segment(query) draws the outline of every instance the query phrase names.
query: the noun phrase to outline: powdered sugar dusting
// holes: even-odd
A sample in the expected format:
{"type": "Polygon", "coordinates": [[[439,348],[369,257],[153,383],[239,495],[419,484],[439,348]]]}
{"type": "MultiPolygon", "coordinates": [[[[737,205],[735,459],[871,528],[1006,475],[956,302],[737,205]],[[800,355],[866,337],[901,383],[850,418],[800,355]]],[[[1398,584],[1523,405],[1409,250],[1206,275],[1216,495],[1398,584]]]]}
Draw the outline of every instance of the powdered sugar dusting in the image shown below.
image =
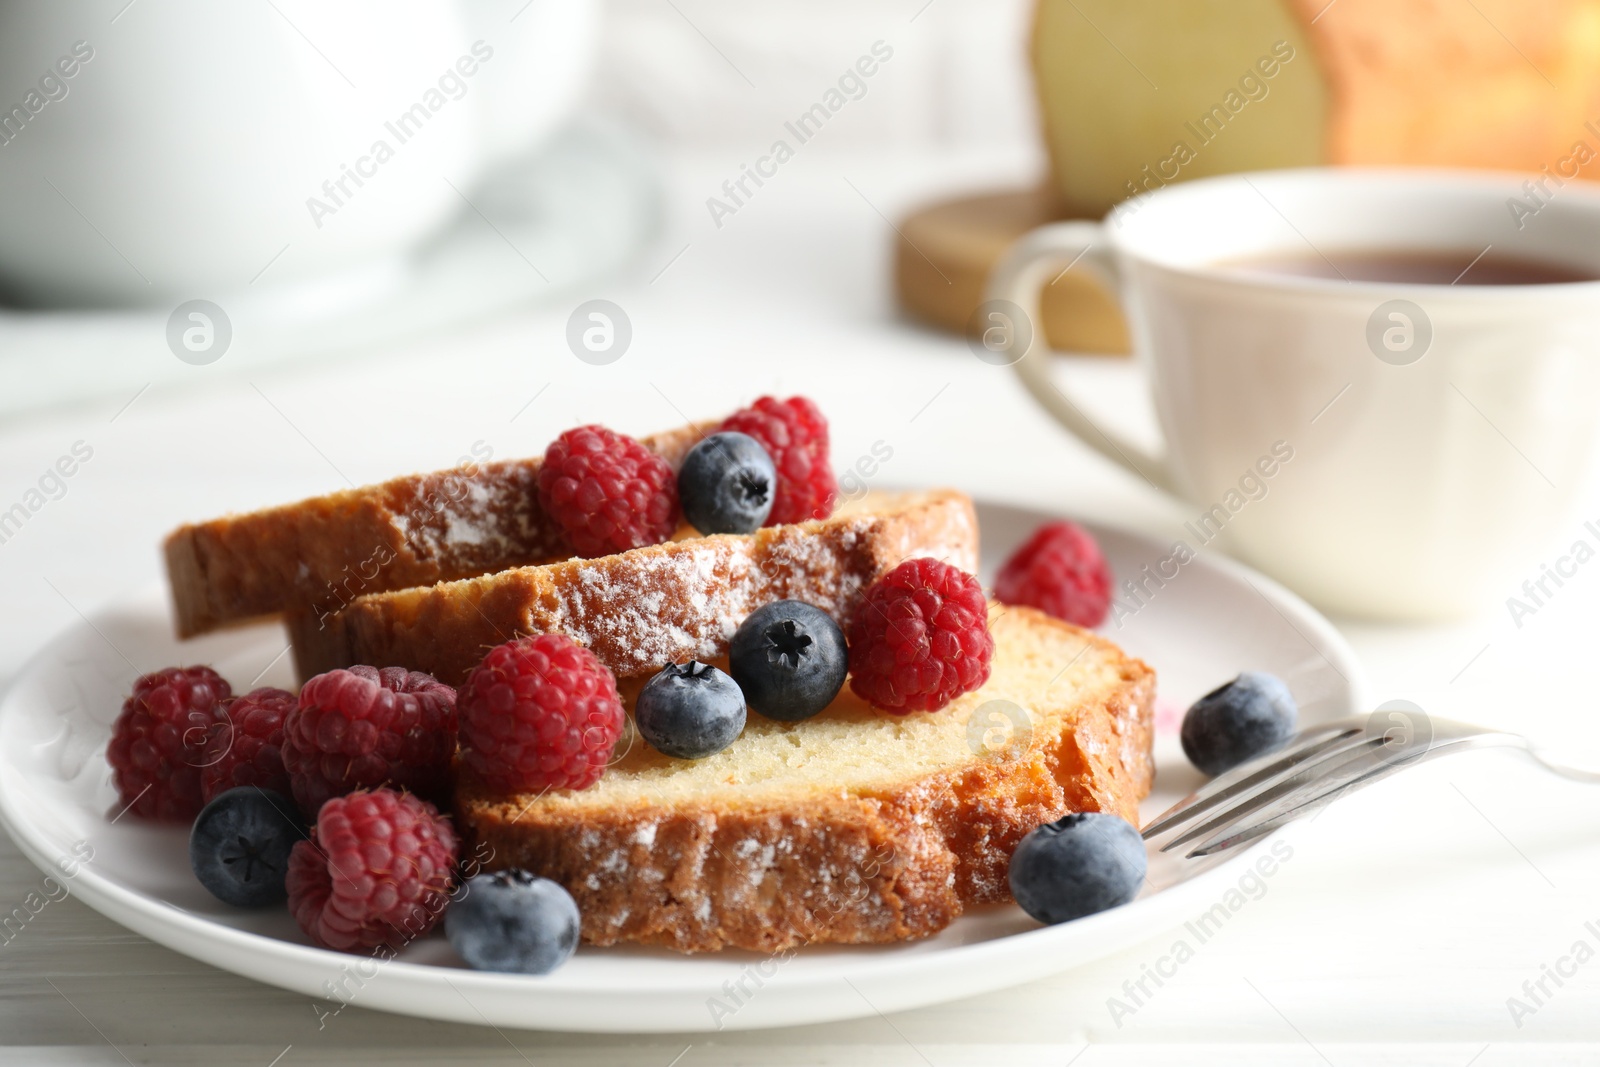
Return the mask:
{"type": "MultiPolygon", "coordinates": [[[[740,622],[759,606],[785,597],[807,601],[840,618],[846,618],[881,565],[883,552],[871,534],[880,518],[866,514],[833,520],[825,534],[802,526],[772,527],[755,536],[713,536],[643,548],[602,561],[571,561],[553,566],[544,596],[528,610],[531,629],[565,633],[590,648],[619,674],[639,676],[667,663],[720,657],[740,622]]],[[[935,548],[964,560],[974,555],[976,536],[964,507],[933,506],[933,520],[908,522],[910,542],[925,531],[931,542],[895,545],[905,554],[926,555],[935,548]]]]}
{"type": "Polygon", "coordinates": [[[503,507],[503,500],[482,480],[460,479],[455,483],[456,495],[446,500],[441,511],[442,534],[430,526],[427,532],[436,536],[439,541],[430,547],[436,552],[445,552],[456,546],[493,546],[498,549],[507,549],[519,542],[522,523],[517,517],[522,509],[503,507]]]}
{"type": "Polygon", "coordinates": [[[453,569],[463,559],[517,560],[526,557],[529,544],[537,540],[530,502],[522,497],[527,487],[517,481],[453,469],[418,486],[415,498],[406,504],[406,510],[393,510],[387,517],[403,543],[417,558],[437,560],[453,569]]]}

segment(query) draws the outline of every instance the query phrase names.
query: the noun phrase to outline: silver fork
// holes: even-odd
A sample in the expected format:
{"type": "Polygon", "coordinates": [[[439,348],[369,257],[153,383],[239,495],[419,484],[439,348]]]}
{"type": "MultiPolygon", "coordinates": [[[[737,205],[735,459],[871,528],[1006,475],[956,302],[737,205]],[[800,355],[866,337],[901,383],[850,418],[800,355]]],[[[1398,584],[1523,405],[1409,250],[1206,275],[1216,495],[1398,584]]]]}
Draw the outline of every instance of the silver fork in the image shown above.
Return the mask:
{"type": "Polygon", "coordinates": [[[1340,719],[1301,732],[1284,747],[1250,761],[1219,776],[1145,826],[1142,836],[1166,853],[1198,841],[1185,858],[1207,857],[1248,844],[1285,824],[1317,812],[1337,798],[1378,781],[1412,765],[1444,755],[1481,748],[1505,747],[1523,751],[1553,772],[1573,780],[1600,784],[1600,774],[1559,762],[1538,751],[1521,735],[1427,716],[1413,705],[1406,708],[1381,708],[1371,716],[1340,719]]]}

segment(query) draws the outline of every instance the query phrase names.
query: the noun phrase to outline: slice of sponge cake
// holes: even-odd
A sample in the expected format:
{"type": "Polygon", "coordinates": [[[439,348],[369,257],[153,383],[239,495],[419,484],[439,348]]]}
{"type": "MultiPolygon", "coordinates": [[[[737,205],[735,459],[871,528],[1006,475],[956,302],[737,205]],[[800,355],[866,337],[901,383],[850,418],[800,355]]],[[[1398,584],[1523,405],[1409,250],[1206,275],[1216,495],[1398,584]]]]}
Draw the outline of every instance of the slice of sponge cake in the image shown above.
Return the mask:
{"type": "MultiPolygon", "coordinates": [[[[364,593],[426,585],[564,557],[572,552],[554,521],[540,507],[536,486],[542,456],[466,464],[449,470],[412,475],[258,511],[182,526],[167,537],[164,548],[179,637],[190,637],[230,623],[289,612],[327,615],[364,593]]],[[[642,438],[641,442],[676,467],[686,452],[717,424],[705,422],[642,438]]]]}
{"type": "Polygon", "coordinates": [[[816,718],[783,724],[752,714],[740,739],[718,754],[698,761],[671,760],[636,740],[592,789],[535,796],[496,796],[464,775],[457,790],[456,824],[490,869],[521,866],[565,884],[579,904],[585,941],[602,945],[631,941],[693,952],[733,947],[770,952],[813,942],[885,943],[929,935],[949,924],[968,905],[1010,900],[1006,874],[1011,851],[1028,830],[1071,811],[1104,810],[1137,821],[1137,805],[1151,787],[1153,671],[1100,637],[1026,608],[993,606],[990,617],[996,644],[991,680],[939,711],[896,717],[874,710],[846,691],[816,718]]]}
{"type": "Polygon", "coordinates": [[[361,597],[331,618],[291,617],[297,669],[302,677],[357,663],[406,666],[458,686],[489,649],[520,634],[562,632],[589,648],[622,680],[651,674],[667,663],[722,657],[735,628],[755,608],[779,599],[800,599],[845,620],[867,584],[908,557],[933,555],[969,572],[977,569],[977,519],[969,498],[952,490],[897,494],[871,493],[839,507],[829,519],[763,528],[753,534],[692,537],[608,556],[511,569],[483,577],[361,597]]]}

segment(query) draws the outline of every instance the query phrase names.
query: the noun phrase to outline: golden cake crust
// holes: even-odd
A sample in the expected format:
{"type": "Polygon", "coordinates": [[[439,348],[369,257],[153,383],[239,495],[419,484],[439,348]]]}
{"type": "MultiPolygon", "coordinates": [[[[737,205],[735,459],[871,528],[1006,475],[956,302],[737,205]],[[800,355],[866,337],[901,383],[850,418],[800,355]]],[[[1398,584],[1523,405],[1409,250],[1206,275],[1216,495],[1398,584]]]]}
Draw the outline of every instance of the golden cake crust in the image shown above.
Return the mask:
{"type": "Polygon", "coordinates": [[[1574,155],[1576,141],[1594,143],[1589,127],[1600,90],[1600,38],[1592,31],[1600,9],[1592,0],[1553,0],[1538,4],[1492,0],[1459,6],[1446,0],[1341,0],[1336,7],[1325,0],[1284,0],[1298,18],[1324,72],[1328,93],[1324,162],[1351,165],[1463,166],[1535,172],[1571,160],[1561,179],[1600,174],[1591,153],[1574,155]],[[1500,27],[1512,27],[1515,47],[1500,27]]]}
{"type": "Polygon", "coordinates": [[[524,867],[566,885],[580,907],[585,942],[601,945],[638,942],[693,953],[733,947],[771,953],[810,943],[883,943],[927,936],[947,926],[966,906],[1010,900],[1006,874],[1011,852],[1028,831],[1071,811],[1108,811],[1138,823],[1137,805],[1150,789],[1154,672],[1107,641],[1027,608],[1009,608],[995,623],[997,644],[1024,632],[1050,650],[1050,663],[1008,669],[962,706],[994,689],[1028,697],[1039,722],[1025,751],[996,755],[980,751],[959,765],[865,788],[821,786],[771,795],[757,789],[748,801],[724,789],[704,798],[675,797],[622,804],[583,803],[583,794],[498,797],[465,775],[459,780],[456,824],[486,868],[524,867]],[[1078,666],[1094,670],[1094,684],[1053,694],[1046,680],[1056,670],[1055,656],[1072,651],[1078,666]]]}

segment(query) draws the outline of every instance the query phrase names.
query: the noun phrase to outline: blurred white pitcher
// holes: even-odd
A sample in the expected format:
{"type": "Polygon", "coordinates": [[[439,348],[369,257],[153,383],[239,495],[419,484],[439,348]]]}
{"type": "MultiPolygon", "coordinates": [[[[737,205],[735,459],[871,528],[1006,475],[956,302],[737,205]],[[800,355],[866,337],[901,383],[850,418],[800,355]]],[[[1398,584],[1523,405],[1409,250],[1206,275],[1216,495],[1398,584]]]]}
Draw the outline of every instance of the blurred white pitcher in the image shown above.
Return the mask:
{"type": "Polygon", "coordinates": [[[459,212],[484,168],[537,142],[570,111],[593,52],[599,14],[595,0],[533,0],[525,5],[484,0],[350,0],[332,5],[296,0],[241,4],[188,0],[130,3],[126,0],[0,0],[0,289],[12,297],[43,304],[158,304],[245,287],[270,267],[269,283],[284,283],[383,261],[411,246],[459,212]]]}
{"type": "Polygon", "coordinates": [[[1002,354],[1044,408],[1090,447],[1186,503],[1185,541],[1194,549],[1214,540],[1331,610],[1399,620],[1456,617],[1516,592],[1569,515],[1600,419],[1600,282],[1469,286],[1333,280],[1240,270],[1228,261],[1356,250],[1500,255],[1563,266],[1600,279],[1600,190],[1575,180],[1531,195],[1526,176],[1453,171],[1313,169],[1220,177],[1171,186],[1120,208],[1102,224],[1071,222],[1045,226],[1022,239],[994,271],[986,312],[1016,321],[1002,354]],[[1120,293],[1138,355],[1149,379],[1167,448],[1156,456],[1091,420],[1051,376],[1037,313],[1040,288],[1073,263],[1120,293]]]}

